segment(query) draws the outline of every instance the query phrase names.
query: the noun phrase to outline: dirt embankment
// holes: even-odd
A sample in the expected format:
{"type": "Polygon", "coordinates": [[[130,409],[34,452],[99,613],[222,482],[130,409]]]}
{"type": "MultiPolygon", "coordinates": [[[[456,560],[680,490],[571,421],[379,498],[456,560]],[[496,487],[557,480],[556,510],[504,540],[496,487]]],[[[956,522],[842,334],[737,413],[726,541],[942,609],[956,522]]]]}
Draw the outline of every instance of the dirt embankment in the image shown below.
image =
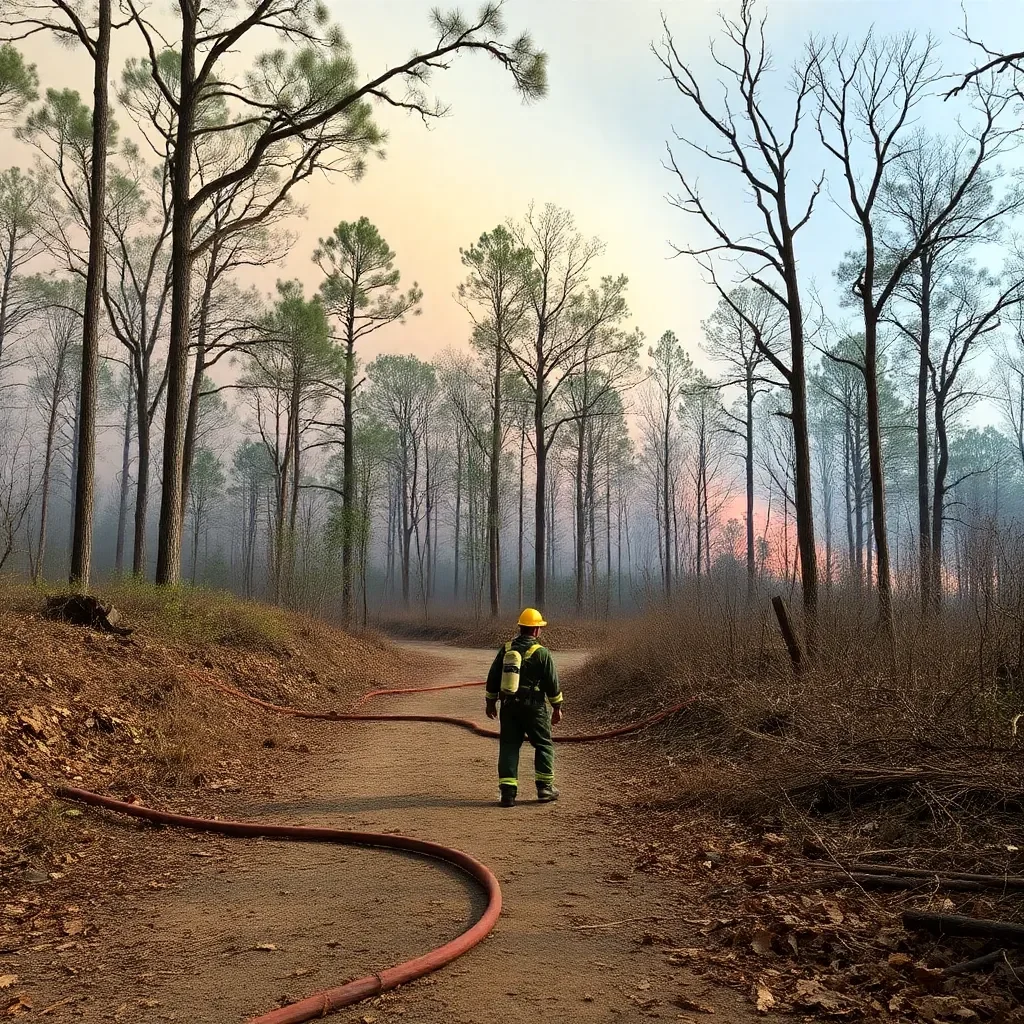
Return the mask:
{"type": "Polygon", "coordinates": [[[34,589],[7,582],[0,593],[0,765],[0,878],[38,878],[53,870],[67,870],[76,857],[65,838],[68,810],[50,798],[54,785],[78,785],[146,799],[167,789],[194,793],[231,791],[252,785],[277,752],[303,753],[301,734],[287,718],[268,722],[266,714],[215,689],[224,683],[275,703],[316,708],[346,708],[367,689],[406,683],[410,657],[378,639],[351,636],[322,623],[262,605],[199,592],[164,593],[143,585],[122,585],[102,591],[103,598],[114,603],[134,632],[126,638],[47,619],[42,615],[43,595],[34,589]]]}

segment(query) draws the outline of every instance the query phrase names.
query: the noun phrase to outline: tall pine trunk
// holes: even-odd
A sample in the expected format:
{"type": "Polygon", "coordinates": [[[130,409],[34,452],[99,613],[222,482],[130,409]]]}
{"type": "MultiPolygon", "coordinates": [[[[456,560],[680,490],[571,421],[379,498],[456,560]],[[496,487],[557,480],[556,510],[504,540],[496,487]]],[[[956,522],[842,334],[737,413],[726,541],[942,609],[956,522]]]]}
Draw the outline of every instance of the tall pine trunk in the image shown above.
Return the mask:
{"type": "Polygon", "coordinates": [[[133,575],[140,578],[145,575],[146,567],[147,522],[148,514],[150,464],[151,460],[151,422],[148,412],[148,378],[138,384],[137,413],[138,447],[138,461],[135,497],[133,550],[133,575]]]}
{"type": "Polygon", "coordinates": [[[937,450],[932,497],[932,526],[930,560],[930,589],[933,609],[937,610],[941,607],[943,599],[942,563],[944,530],[944,513],[946,486],[949,463],[949,451],[947,425],[945,418],[945,396],[941,394],[936,396],[934,410],[935,431],[937,450]]]}
{"type": "Polygon", "coordinates": [[[577,420],[577,435],[575,475],[575,535],[574,539],[575,573],[575,598],[577,616],[582,615],[585,588],[586,544],[587,529],[586,518],[586,504],[584,488],[585,441],[583,420],[577,420]]]}
{"type": "Polygon", "coordinates": [[[53,387],[49,399],[41,485],[40,514],[37,559],[33,578],[37,584],[44,575],[44,568],[46,549],[48,516],[53,457],[60,404],[60,391],[63,384],[63,371],[64,356],[60,355],[55,371],[53,387]]]}
{"type": "MultiPolygon", "coordinates": [[[[535,562],[534,605],[542,610],[545,602],[547,574],[547,459],[548,455],[545,418],[543,380],[539,374],[534,407],[534,426],[536,442],[535,523],[535,562]]],[[[538,354],[542,351],[538,342],[538,354]]]]}
{"type": "Polygon", "coordinates": [[[115,556],[115,569],[119,575],[123,573],[127,525],[129,494],[129,481],[131,446],[131,438],[135,400],[134,395],[129,394],[127,398],[123,433],[122,460],[119,489],[118,517],[115,556]]]}
{"type": "Polygon", "coordinates": [[[524,506],[525,462],[525,449],[526,431],[525,422],[521,426],[521,436],[519,466],[518,523],[517,599],[517,603],[520,609],[523,605],[524,589],[523,571],[524,567],[524,506]]]}
{"type": "Polygon", "coordinates": [[[663,526],[664,532],[664,561],[663,565],[665,596],[670,601],[672,590],[672,535],[671,528],[672,520],[669,501],[670,489],[669,483],[670,463],[670,442],[671,412],[670,403],[666,400],[665,418],[663,426],[662,477],[662,506],[664,518],[663,526]]]}
{"type": "Polygon", "coordinates": [[[89,585],[92,554],[94,503],[97,395],[100,357],[99,346],[103,272],[105,257],[105,228],[106,158],[109,120],[108,79],[110,53],[112,0],[98,0],[98,21],[94,52],[94,90],[89,203],[89,251],[86,281],[81,362],[81,408],[77,448],[70,577],[71,584],[85,590],[89,585]]]}
{"type": "Polygon", "coordinates": [[[748,370],[745,395],[745,452],[744,456],[746,513],[746,554],[747,576],[747,603],[752,603],[756,595],[756,572],[754,516],[754,428],[753,417],[754,395],[754,383],[748,370]]]}
{"type": "Polygon", "coordinates": [[[456,436],[456,447],[457,451],[455,479],[456,495],[454,525],[454,534],[453,597],[457,604],[459,599],[460,569],[460,549],[462,525],[463,462],[463,443],[461,435],[456,436]]]}
{"type": "Polygon", "coordinates": [[[215,241],[210,254],[210,260],[200,304],[196,335],[196,352],[185,422],[182,463],[182,484],[181,488],[182,516],[185,515],[198,432],[201,401],[208,345],[209,318],[215,279],[215,268],[219,247],[215,241]]]}
{"type": "Polygon", "coordinates": [[[6,240],[7,244],[7,253],[2,273],[2,283],[0,283],[0,370],[3,370],[3,357],[8,328],[8,320],[15,265],[15,251],[18,237],[17,228],[12,219],[11,226],[6,240]]]}
{"type": "Polygon", "coordinates": [[[79,389],[76,396],[72,435],[70,474],[71,500],[71,516],[69,524],[68,545],[66,550],[69,554],[73,545],[75,526],[74,502],[76,483],[78,476],[78,461],[80,449],[81,418],[82,404],[82,394],[79,389]]]}
{"type": "Polygon", "coordinates": [[[500,343],[501,328],[499,321],[494,347],[494,362],[492,388],[492,416],[487,514],[488,550],[488,574],[491,617],[496,619],[500,612],[500,589],[501,585],[500,562],[500,467],[502,440],[502,389],[504,366],[504,346],[500,343]]]}
{"type": "Polygon", "coordinates": [[[160,585],[173,585],[180,581],[183,525],[183,436],[191,311],[192,245],[191,169],[197,104],[196,87],[197,12],[193,0],[182,0],[178,7],[182,30],[178,77],[179,91],[171,186],[172,218],[170,339],[167,360],[167,385],[156,581],[160,585]]]}
{"type": "Polygon", "coordinates": [[[410,580],[411,541],[414,527],[411,520],[410,507],[411,496],[410,491],[408,439],[403,440],[402,465],[401,500],[401,580],[403,605],[408,609],[411,597],[410,580]]]}
{"type": "Polygon", "coordinates": [[[871,489],[871,517],[875,554],[875,572],[878,597],[880,622],[890,643],[895,640],[895,626],[893,612],[890,556],[886,524],[886,502],[878,386],[877,319],[866,301],[865,306],[865,342],[864,359],[868,446],[869,477],[871,489]]]}
{"type": "Polygon", "coordinates": [[[917,391],[917,474],[920,604],[922,613],[927,614],[932,607],[931,590],[932,581],[931,536],[931,517],[929,483],[930,445],[929,440],[928,407],[930,356],[930,294],[932,274],[931,260],[926,256],[921,258],[921,321],[917,391]]]}
{"type": "Polygon", "coordinates": [[[812,656],[817,648],[817,619],[819,592],[813,508],[813,478],[809,436],[804,326],[794,241],[794,230],[789,220],[786,194],[783,189],[779,194],[778,209],[790,338],[791,364],[787,382],[791,396],[791,419],[794,441],[795,513],[800,565],[806,648],[812,656]]]}
{"type": "Polygon", "coordinates": [[[355,391],[355,309],[356,291],[353,287],[350,296],[346,324],[343,405],[343,467],[342,490],[342,623],[349,624],[352,614],[352,574],[354,539],[353,522],[355,495],[354,407],[355,391]]]}

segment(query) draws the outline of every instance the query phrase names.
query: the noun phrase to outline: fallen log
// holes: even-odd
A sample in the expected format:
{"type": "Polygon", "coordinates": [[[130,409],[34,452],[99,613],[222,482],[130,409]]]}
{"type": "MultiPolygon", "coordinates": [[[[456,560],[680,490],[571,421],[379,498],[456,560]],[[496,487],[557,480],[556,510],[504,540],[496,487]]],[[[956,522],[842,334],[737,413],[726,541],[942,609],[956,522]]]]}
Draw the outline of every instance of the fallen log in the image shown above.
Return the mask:
{"type": "Polygon", "coordinates": [[[985,969],[1005,959],[1005,951],[1001,948],[997,950],[970,960],[959,963],[943,968],[942,973],[947,976],[951,976],[969,973],[985,969]]]}
{"type": "Polygon", "coordinates": [[[865,888],[896,890],[908,890],[921,888],[925,886],[963,892],[981,892],[991,888],[982,883],[958,879],[943,878],[935,876],[901,876],[882,874],[851,872],[847,874],[835,876],[827,881],[839,884],[853,882],[865,888]]]}
{"type": "Polygon", "coordinates": [[[917,911],[907,911],[902,914],[903,926],[909,929],[926,931],[943,935],[971,936],[1003,939],[1018,943],[1024,943],[1024,924],[991,919],[983,919],[951,914],[917,911]]]}
{"type": "Polygon", "coordinates": [[[943,887],[961,891],[1001,890],[1008,891],[1024,891],[1024,877],[925,869],[861,862],[846,864],[823,861],[804,861],[803,866],[822,871],[827,870],[834,871],[837,866],[849,873],[849,877],[870,877],[879,879],[876,888],[886,888],[883,878],[895,878],[900,880],[900,884],[893,884],[890,888],[906,888],[905,883],[914,880],[930,880],[943,887]],[[973,883],[962,889],[952,882],[973,883]]]}
{"type": "Polygon", "coordinates": [[[955,879],[983,883],[1008,889],[1024,889],[1024,876],[1003,875],[914,868],[863,862],[857,862],[843,866],[852,872],[862,872],[872,874],[889,874],[907,877],[955,879]]]}

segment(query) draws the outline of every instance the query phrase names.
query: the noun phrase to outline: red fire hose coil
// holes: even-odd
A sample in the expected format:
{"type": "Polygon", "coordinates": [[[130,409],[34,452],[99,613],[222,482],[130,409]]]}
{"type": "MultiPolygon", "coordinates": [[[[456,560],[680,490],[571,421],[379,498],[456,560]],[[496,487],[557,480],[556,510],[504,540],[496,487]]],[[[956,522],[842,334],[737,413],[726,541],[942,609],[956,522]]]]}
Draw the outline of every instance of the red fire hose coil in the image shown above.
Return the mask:
{"type": "Polygon", "coordinates": [[[165,812],[125,802],[77,788],[60,788],[55,792],[59,797],[104,808],[155,823],[238,837],[254,837],[323,842],[400,850],[443,861],[458,868],[476,881],[487,895],[487,906],[479,920],[455,939],[421,956],[340,986],[324,990],[282,1008],[251,1018],[246,1024],[296,1024],[321,1018],[334,1011],[387,991],[440,969],[477,945],[493,930],[501,911],[502,899],[498,880],[484,864],[465,853],[439,844],[409,837],[316,827],[214,820],[165,812]]]}

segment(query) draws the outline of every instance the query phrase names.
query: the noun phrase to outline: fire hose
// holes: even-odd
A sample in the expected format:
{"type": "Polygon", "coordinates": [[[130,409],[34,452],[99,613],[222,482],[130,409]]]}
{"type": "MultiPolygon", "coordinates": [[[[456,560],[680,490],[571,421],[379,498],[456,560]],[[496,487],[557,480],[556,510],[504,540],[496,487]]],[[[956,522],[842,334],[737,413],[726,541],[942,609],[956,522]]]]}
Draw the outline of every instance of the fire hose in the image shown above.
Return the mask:
{"type": "Polygon", "coordinates": [[[375,996],[438,970],[478,944],[491,932],[501,912],[502,898],[498,881],[489,868],[468,854],[439,844],[409,837],[317,827],[214,820],[164,812],[74,788],[57,789],[59,797],[104,808],[155,823],[238,837],[253,837],[322,842],[399,850],[437,859],[457,867],[476,881],[487,896],[487,906],[481,917],[467,930],[449,942],[416,958],[340,986],[324,990],[281,1008],[250,1019],[246,1024],[298,1024],[323,1017],[334,1011],[375,996]]]}
{"type": "MultiPolygon", "coordinates": [[[[456,726],[482,737],[496,739],[500,737],[499,730],[479,725],[471,720],[450,716],[426,714],[398,714],[326,711],[314,711],[279,705],[252,696],[227,684],[214,682],[213,686],[222,692],[279,714],[310,720],[343,721],[421,722],[456,726]]],[[[648,728],[679,712],[692,703],[692,699],[679,703],[636,722],[597,732],[552,736],[555,743],[574,743],[597,742],[613,739],[648,728]]],[[[478,681],[431,687],[372,691],[361,698],[357,705],[372,696],[386,694],[409,694],[468,687],[483,686],[478,681]]]]}
{"type": "MultiPolygon", "coordinates": [[[[61,787],[55,791],[59,797],[111,810],[149,822],[236,837],[255,837],[320,842],[398,850],[436,859],[456,867],[477,882],[488,899],[484,913],[469,929],[445,944],[418,957],[336,987],[320,991],[281,1008],[249,1019],[246,1024],[302,1024],[385,992],[439,970],[480,943],[490,934],[501,912],[502,900],[499,882],[490,869],[467,853],[435,843],[398,835],[360,832],[320,827],[215,820],[160,811],[77,788],[61,787]]],[[[498,730],[485,728],[467,719],[438,715],[412,714],[371,714],[310,711],[278,705],[254,697],[226,684],[214,683],[218,690],[272,711],[298,718],[333,721],[413,721],[454,725],[484,737],[498,738],[498,730]]],[[[557,737],[558,742],[594,742],[623,736],[658,723],[692,703],[687,700],[637,722],[600,732],[557,737]]],[[[415,693],[482,685],[475,682],[431,687],[370,691],[358,703],[378,695],[415,693]]]]}

